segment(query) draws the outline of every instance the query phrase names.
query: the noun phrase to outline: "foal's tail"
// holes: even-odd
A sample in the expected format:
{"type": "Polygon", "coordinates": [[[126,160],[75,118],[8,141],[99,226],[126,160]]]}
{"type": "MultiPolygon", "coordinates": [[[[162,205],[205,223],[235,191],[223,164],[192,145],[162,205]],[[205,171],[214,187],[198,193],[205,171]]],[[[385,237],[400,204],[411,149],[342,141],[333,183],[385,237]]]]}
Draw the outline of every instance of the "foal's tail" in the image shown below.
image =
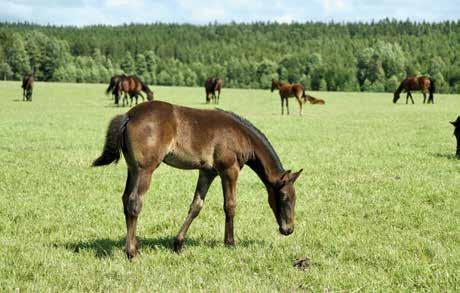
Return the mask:
{"type": "Polygon", "coordinates": [[[120,157],[120,150],[122,146],[123,135],[127,125],[129,119],[126,115],[118,115],[113,118],[110,123],[107,131],[105,143],[102,154],[98,158],[93,161],[92,165],[93,167],[107,165],[113,162],[117,163],[120,157]]]}
{"type": "Polygon", "coordinates": [[[429,100],[433,101],[433,95],[435,91],[435,82],[433,78],[430,78],[429,96],[429,100]]]}

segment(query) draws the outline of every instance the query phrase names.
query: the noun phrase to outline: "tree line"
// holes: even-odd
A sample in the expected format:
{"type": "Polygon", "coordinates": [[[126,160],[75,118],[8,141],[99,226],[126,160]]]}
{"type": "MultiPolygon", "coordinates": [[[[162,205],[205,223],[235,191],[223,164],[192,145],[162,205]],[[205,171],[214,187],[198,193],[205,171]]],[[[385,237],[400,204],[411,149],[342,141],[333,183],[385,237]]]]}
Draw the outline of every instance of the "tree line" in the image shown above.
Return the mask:
{"type": "Polygon", "coordinates": [[[428,75],[435,79],[437,91],[445,93],[460,93],[460,21],[448,21],[437,23],[421,23],[386,19],[378,22],[364,23],[319,23],[315,22],[284,24],[267,22],[218,24],[214,23],[200,26],[185,24],[129,24],[118,26],[97,25],[84,27],[39,25],[27,23],[0,23],[0,79],[17,80],[35,67],[36,80],[72,82],[107,83],[112,75],[122,73],[139,75],[148,84],[183,86],[202,86],[209,76],[218,76],[224,78],[226,87],[247,88],[270,88],[272,78],[301,83],[308,89],[330,91],[394,91],[404,77],[411,75],[428,75]]]}

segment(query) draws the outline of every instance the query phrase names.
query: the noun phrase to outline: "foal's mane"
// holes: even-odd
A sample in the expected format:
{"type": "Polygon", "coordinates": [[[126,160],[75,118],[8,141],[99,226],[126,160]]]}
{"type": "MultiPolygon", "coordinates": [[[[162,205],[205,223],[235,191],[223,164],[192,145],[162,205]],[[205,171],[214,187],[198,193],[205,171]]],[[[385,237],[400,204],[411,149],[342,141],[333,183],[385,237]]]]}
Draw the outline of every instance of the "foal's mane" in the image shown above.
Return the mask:
{"type": "Polygon", "coordinates": [[[249,121],[246,119],[232,112],[227,111],[217,108],[216,109],[216,110],[224,112],[230,115],[233,119],[236,122],[242,126],[250,132],[262,142],[262,143],[267,149],[275,161],[277,169],[279,169],[279,171],[284,171],[284,169],[278,155],[277,154],[272,145],[264,133],[263,133],[255,126],[249,121]]]}

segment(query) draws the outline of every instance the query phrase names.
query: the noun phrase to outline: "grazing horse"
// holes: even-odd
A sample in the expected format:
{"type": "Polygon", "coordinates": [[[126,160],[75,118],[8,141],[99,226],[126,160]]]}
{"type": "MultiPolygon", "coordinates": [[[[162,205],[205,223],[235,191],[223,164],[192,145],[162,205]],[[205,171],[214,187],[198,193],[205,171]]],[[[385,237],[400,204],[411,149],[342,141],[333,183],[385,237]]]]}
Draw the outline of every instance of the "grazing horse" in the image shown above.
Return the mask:
{"type": "Polygon", "coordinates": [[[223,190],[225,218],[224,244],[234,245],[234,233],[233,224],[236,202],[236,184],[241,169],[246,164],[257,174],[266,187],[269,203],[279,226],[279,232],[284,235],[290,235],[294,230],[294,213],[296,197],[293,184],[302,171],[294,172],[284,169],[279,158],[271,144],[262,132],[245,119],[233,113],[220,110],[206,110],[189,108],[158,101],[152,101],[137,105],[123,115],[115,116],[109,124],[102,154],[93,162],[93,166],[107,165],[119,161],[121,149],[127,164],[128,173],[125,190],[122,197],[127,228],[126,252],[129,259],[137,255],[136,223],[143,205],[144,195],[149,188],[153,171],[163,162],[170,166],[184,170],[199,169],[199,175],[193,199],[187,216],[174,242],[174,251],[179,252],[191,223],[203,207],[205,198],[209,188],[216,176],[220,176],[223,190]]]}
{"type": "Polygon", "coordinates": [[[312,96],[308,95],[306,95],[305,99],[304,97],[304,102],[308,102],[307,101],[311,103],[311,104],[315,104],[324,105],[325,103],[326,102],[322,99],[316,98],[312,96]]]}
{"type": "Polygon", "coordinates": [[[151,101],[154,98],[153,93],[146,84],[143,83],[139,77],[135,76],[122,76],[118,82],[115,91],[119,97],[123,91],[124,93],[123,102],[123,106],[128,103],[128,94],[130,98],[130,106],[133,102],[134,97],[137,105],[138,101],[138,96],[142,97],[143,101],[145,100],[141,92],[142,91],[147,94],[147,100],[151,101]]]}
{"type": "Polygon", "coordinates": [[[32,101],[32,96],[34,80],[34,72],[32,72],[32,74],[25,74],[22,80],[22,86],[21,86],[23,90],[23,101],[32,101]]]}
{"type": "Polygon", "coordinates": [[[304,102],[306,97],[304,86],[301,84],[293,84],[285,83],[272,79],[271,93],[276,89],[280,90],[278,91],[281,98],[281,108],[282,106],[281,114],[284,115],[284,102],[286,103],[287,113],[289,116],[289,111],[288,98],[293,97],[297,99],[299,106],[299,114],[303,115],[302,102],[301,98],[304,98],[304,102]]]}
{"type": "Polygon", "coordinates": [[[456,121],[449,122],[455,127],[454,134],[456,137],[457,142],[456,155],[459,159],[460,157],[460,116],[458,116],[456,121]]]}
{"type": "Polygon", "coordinates": [[[400,93],[404,90],[407,92],[406,101],[407,105],[409,97],[414,105],[414,101],[412,97],[411,90],[421,90],[423,94],[424,99],[423,100],[424,105],[426,101],[426,95],[428,91],[429,97],[427,103],[431,103],[434,104],[434,98],[433,94],[435,91],[435,87],[434,80],[426,76],[422,76],[418,77],[408,77],[402,81],[399,87],[394,93],[393,103],[396,103],[400,97],[400,93]]]}
{"type": "Polygon", "coordinates": [[[108,88],[106,90],[106,94],[109,94],[111,91],[113,98],[114,96],[114,102],[117,106],[119,103],[119,97],[117,89],[118,89],[118,84],[122,78],[126,77],[125,73],[120,75],[115,75],[111,77],[108,88]]]}
{"type": "Polygon", "coordinates": [[[217,104],[219,103],[220,95],[221,90],[223,85],[223,79],[215,77],[213,77],[206,80],[205,85],[206,99],[206,103],[211,103],[214,99],[214,103],[217,104]],[[217,91],[218,95],[216,97],[216,93],[217,91]]]}

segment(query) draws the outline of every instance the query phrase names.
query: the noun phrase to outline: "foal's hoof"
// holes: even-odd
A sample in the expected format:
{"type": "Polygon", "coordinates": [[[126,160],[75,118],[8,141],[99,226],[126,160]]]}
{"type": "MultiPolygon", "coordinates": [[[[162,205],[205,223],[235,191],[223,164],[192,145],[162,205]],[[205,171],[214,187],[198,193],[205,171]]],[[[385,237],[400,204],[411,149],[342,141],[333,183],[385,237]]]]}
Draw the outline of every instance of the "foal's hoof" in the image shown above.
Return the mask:
{"type": "Polygon", "coordinates": [[[181,241],[177,239],[175,239],[173,247],[174,252],[179,253],[181,252],[183,245],[183,241],[181,241]]]}
{"type": "Polygon", "coordinates": [[[131,261],[134,257],[138,255],[138,251],[137,249],[135,250],[127,250],[125,251],[128,259],[131,261]]]}

